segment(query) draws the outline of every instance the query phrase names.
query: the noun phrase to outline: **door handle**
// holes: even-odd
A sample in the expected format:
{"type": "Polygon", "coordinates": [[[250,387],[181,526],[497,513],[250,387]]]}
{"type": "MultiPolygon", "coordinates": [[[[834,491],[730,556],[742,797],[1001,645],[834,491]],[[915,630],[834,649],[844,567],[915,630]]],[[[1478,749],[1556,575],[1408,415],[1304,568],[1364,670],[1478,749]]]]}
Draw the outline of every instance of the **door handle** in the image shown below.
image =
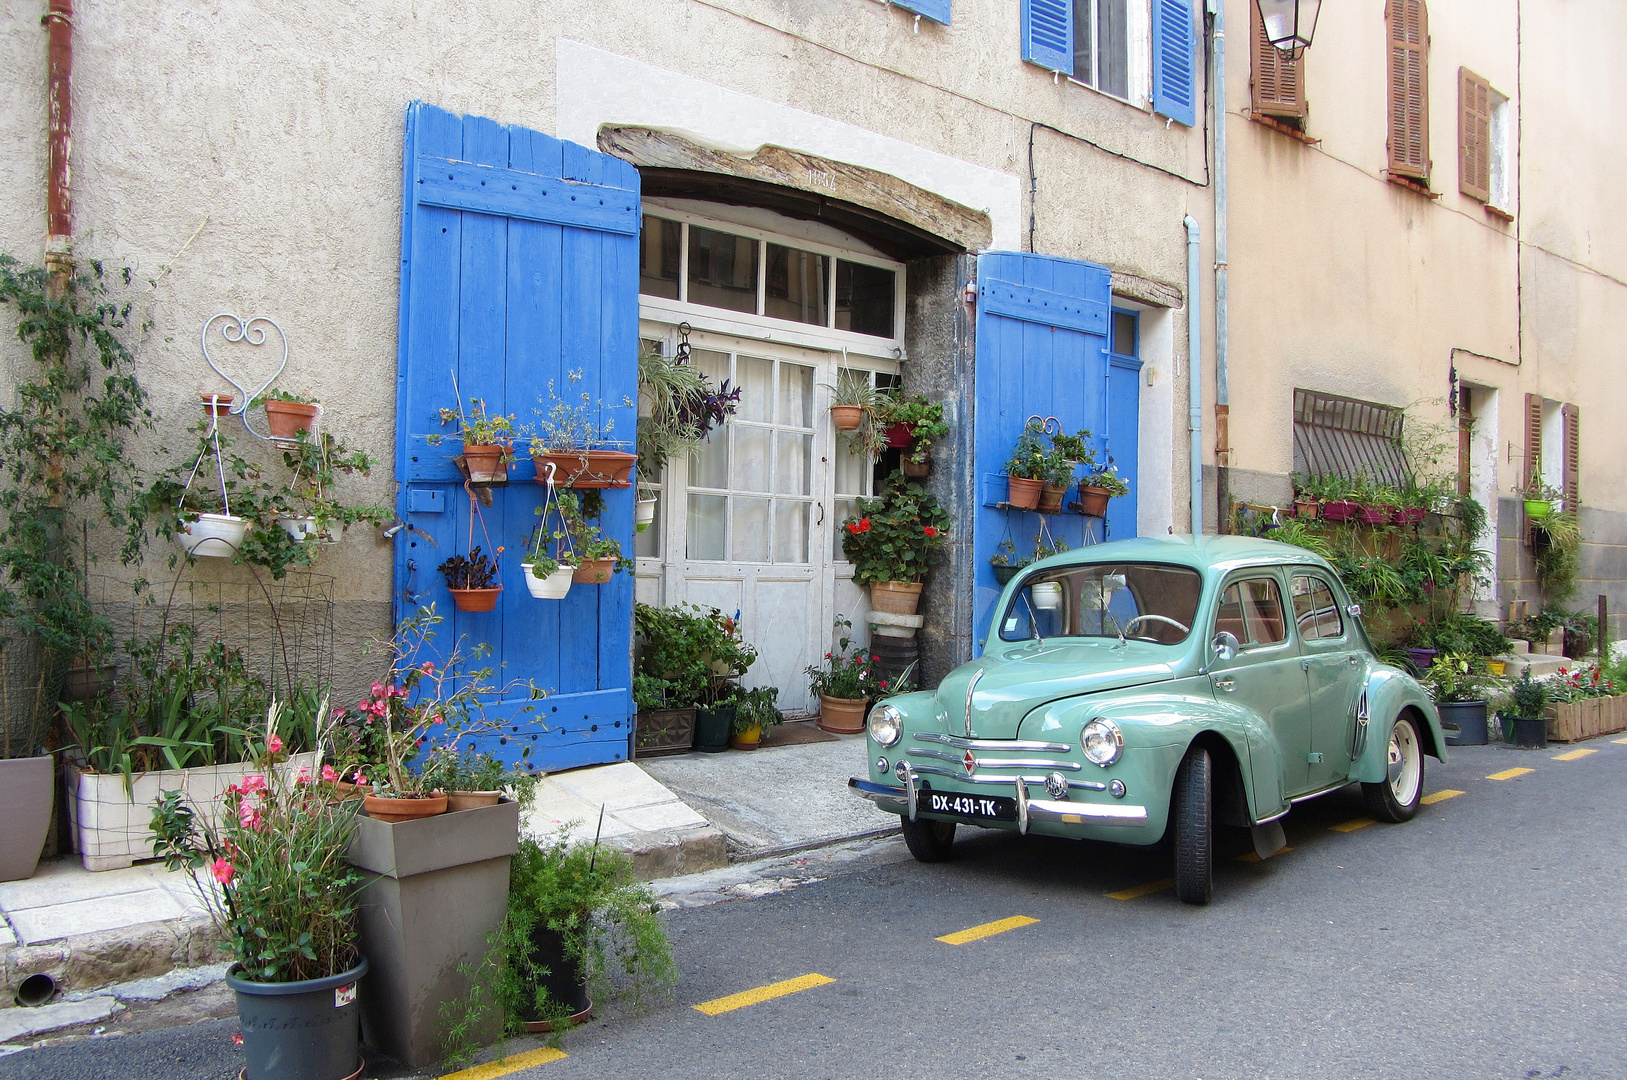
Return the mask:
{"type": "Polygon", "coordinates": [[[1359,657],[1355,655],[1351,655],[1347,657],[1348,663],[1353,666],[1359,665],[1360,661],[1359,657]]]}
{"type": "Polygon", "coordinates": [[[815,504],[818,511],[818,517],[815,523],[815,527],[821,527],[823,523],[824,514],[822,501],[815,504]]]}
{"type": "Polygon", "coordinates": [[[1230,692],[1235,689],[1235,680],[1229,677],[1217,677],[1214,681],[1214,686],[1219,690],[1230,692]]]}
{"type": "Polygon", "coordinates": [[[1306,658],[1301,660],[1301,664],[1302,670],[1310,671],[1312,664],[1312,660],[1306,658]]]}

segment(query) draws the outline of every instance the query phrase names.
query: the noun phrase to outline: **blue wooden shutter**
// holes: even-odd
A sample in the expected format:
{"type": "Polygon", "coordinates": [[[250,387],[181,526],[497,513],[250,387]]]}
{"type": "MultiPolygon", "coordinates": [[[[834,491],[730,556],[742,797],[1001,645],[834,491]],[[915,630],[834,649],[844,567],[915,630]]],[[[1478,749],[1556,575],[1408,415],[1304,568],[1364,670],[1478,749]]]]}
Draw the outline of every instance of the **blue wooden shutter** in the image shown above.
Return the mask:
{"type": "MultiPolygon", "coordinates": [[[[1049,515],[1000,509],[995,505],[1007,499],[1004,465],[1029,416],[1054,417],[1068,434],[1086,428],[1094,434],[1099,459],[1110,453],[1119,461],[1122,446],[1135,447],[1134,417],[1122,408],[1110,412],[1108,336],[1110,274],[1106,267],[1074,260],[1022,253],[996,252],[979,256],[975,369],[973,459],[979,499],[973,522],[975,640],[984,637],[999,588],[988,561],[1004,537],[1010,536],[1021,559],[1029,556],[1042,519],[1053,537],[1074,548],[1103,540],[1102,522],[1072,513],[1049,515]]],[[[1115,510],[1114,523],[1129,522],[1113,539],[1134,535],[1134,488],[1115,510]]]]}
{"type": "Polygon", "coordinates": [[[921,16],[948,26],[951,21],[951,0],[889,0],[893,5],[915,13],[921,16]]]}
{"type": "Polygon", "coordinates": [[[1073,74],[1073,33],[1072,0],[1021,0],[1022,55],[1024,60],[1064,74],[1073,74]]]}
{"type": "Polygon", "coordinates": [[[1152,0],[1152,49],[1153,105],[1156,112],[1188,126],[1195,126],[1197,97],[1195,55],[1196,33],[1191,0],[1152,0]]]}
{"type": "MultiPolygon", "coordinates": [[[[408,109],[404,156],[403,228],[396,425],[400,515],[413,529],[397,535],[394,610],[398,619],[432,602],[442,621],[434,643],[442,658],[456,646],[488,645],[492,652],[475,666],[492,668],[492,684],[534,683],[550,694],[538,702],[517,685],[487,707],[509,721],[502,734],[483,738],[478,748],[549,770],[626,759],[632,711],[630,646],[633,581],[623,573],[604,586],[575,585],[562,602],[531,599],[518,560],[544,494],[525,455],[473,525],[474,542],[489,551],[501,544],[501,599],[495,612],[456,612],[437,565],[469,544],[471,504],[452,459],[462,449],[453,429],[440,427],[436,410],[455,405],[454,374],[463,399],[484,398],[490,409],[532,424],[552,381],[561,398],[585,392],[612,408],[636,396],[639,182],[636,169],[617,159],[533,131],[415,103],[408,109]],[[431,447],[426,437],[449,431],[455,436],[431,447]],[[580,369],[583,380],[571,386],[566,372],[580,369]]],[[[632,552],[633,492],[606,490],[603,530],[632,552]]],[[[628,409],[615,430],[631,433],[635,421],[628,409]]]]}

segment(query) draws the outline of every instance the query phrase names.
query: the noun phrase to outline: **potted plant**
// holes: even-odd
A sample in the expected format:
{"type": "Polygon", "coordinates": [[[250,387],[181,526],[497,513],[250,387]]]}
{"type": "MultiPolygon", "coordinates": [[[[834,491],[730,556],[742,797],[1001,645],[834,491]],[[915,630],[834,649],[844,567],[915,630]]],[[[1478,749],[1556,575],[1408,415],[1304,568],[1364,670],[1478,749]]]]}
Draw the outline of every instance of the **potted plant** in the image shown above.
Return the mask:
{"type": "Polygon", "coordinates": [[[1448,653],[1438,657],[1424,674],[1422,682],[1436,703],[1450,745],[1485,745],[1487,741],[1487,693],[1498,685],[1487,670],[1483,658],[1471,655],[1448,653]]]}
{"type": "Polygon", "coordinates": [[[174,538],[188,557],[237,557],[254,522],[266,509],[272,487],[262,479],[261,466],[231,452],[236,440],[220,433],[216,419],[206,417],[191,429],[198,437],[188,463],[178,463],[151,483],[146,496],[147,510],[155,516],[158,534],[174,538]],[[205,479],[215,473],[215,484],[205,479]]]}
{"type": "Polygon", "coordinates": [[[549,530],[546,509],[539,506],[535,511],[540,517],[528,542],[528,550],[521,562],[528,590],[533,597],[539,599],[563,599],[568,593],[574,579],[577,558],[572,547],[569,534],[565,529],[549,530]]]}
{"type": "Polygon", "coordinates": [[[1533,466],[1531,479],[1523,486],[1515,488],[1515,492],[1522,498],[1527,518],[1537,520],[1546,518],[1554,512],[1554,504],[1563,498],[1562,492],[1546,483],[1540,473],[1540,469],[1533,466]]]}
{"type": "Polygon", "coordinates": [[[1505,742],[1524,748],[1545,748],[1547,744],[1547,723],[1544,713],[1548,698],[1548,689],[1544,683],[1534,680],[1528,667],[1511,688],[1506,712],[1499,714],[1505,742]]]}
{"type": "Polygon", "coordinates": [[[1016,556],[1015,545],[1008,535],[997,545],[995,553],[989,559],[996,582],[1002,586],[1008,583],[1020,570],[1022,566],[1015,562],[1016,556]]]}
{"type": "Polygon", "coordinates": [[[638,471],[640,478],[659,479],[670,456],[688,456],[736,413],[742,390],[725,380],[717,389],[688,362],[687,348],[681,346],[676,356],[666,357],[659,349],[649,345],[640,352],[638,372],[640,397],[637,435],[638,471]]]}
{"type": "MultiPolygon", "coordinates": [[[[603,401],[595,402],[587,391],[580,393],[580,404],[572,405],[556,396],[554,382],[550,381],[548,389],[549,410],[534,410],[539,417],[537,433],[530,441],[530,452],[536,467],[537,483],[549,483],[548,468],[553,467],[552,483],[561,487],[588,488],[624,488],[629,486],[637,455],[624,449],[629,443],[611,438],[615,428],[615,417],[605,415],[614,408],[624,408],[636,414],[636,404],[626,397],[621,406],[607,407],[603,401]]],[[[583,369],[575,369],[566,374],[572,385],[584,380],[583,369]]]]}
{"type": "Polygon", "coordinates": [[[640,485],[635,506],[635,533],[644,533],[654,521],[658,499],[656,490],[640,485]]]}
{"type": "Polygon", "coordinates": [[[714,754],[726,749],[733,728],[740,689],[739,682],[756,660],[757,650],[744,641],[738,621],[715,608],[708,608],[690,616],[693,636],[701,660],[706,666],[708,679],[696,703],[695,730],[695,750],[714,754]]]}
{"type": "Polygon", "coordinates": [[[426,755],[422,770],[423,784],[432,789],[444,791],[447,797],[447,814],[497,804],[506,791],[523,805],[530,802],[539,778],[534,772],[511,769],[492,754],[466,749],[461,752],[454,741],[436,747],[426,755]]]}
{"type": "Polygon", "coordinates": [[[771,729],[784,721],[783,713],[777,707],[778,688],[770,686],[742,690],[737,700],[733,730],[729,742],[729,747],[740,750],[755,750],[771,729]]]}
{"type": "Polygon", "coordinates": [[[841,535],[844,555],[852,563],[854,584],[870,586],[872,610],[910,615],[915,614],[924,580],[937,560],[946,541],[949,515],[923,485],[894,472],[888,479],[882,498],[857,500],[857,515],[844,522],[841,535]]]}
{"type": "Polygon", "coordinates": [[[884,436],[878,424],[888,405],[888,399],[873,386],[867,373],[843,370],[833,390],[830,407],[833,426],[839,431],[850,432],[859,431],[867,419],[876,429],[874,436],[861,438],[861,442],[874,442],[878,451],[884,444],[884,436]]]}
{"type": "Polygon", "coordinates": [[[1073,480],[1073,462],[1053,447],[1052,451],[1045,455],[1041,478],[1043,484],[1037,508],[1041,513],[1057,513],[1061,511],[1064,497],[1073,480]]]}
{"type": "Polygon", "coordinates": [[[1319,515],[1320,501],[1315,490],[1316,481],[1307,474],[1295,472],[1291,477],[1294,493],[1295,516],[1303,519],[1314,520],[1319,515]]]}
{"type": "Polygon", "coordinates": [[[864,731],[865,712],[869,698],[879,691],[879,680],[873,668],[878,659],[851,639],[852,622],[839,614],[832,625],[838,637],[837,649],[826,654],[824,665],[807,667],[811,691],[819,697],[821,706],[818,724],[823,729],[834,733],[855,734],[864,731]]]}
{"type": "Polygon", "coordinates": [[[568,491],[559,495],[558,501],[563,530],[569,534],[576,561],[572,579],[579,584],[601,585],[609,582],[613,573],[633,570],[633,561],[623,557],[620,541],[604,535],[599,524],[603,508],[602,496],[596,491],[589,491],[582,495],[568,491]]]}
{"type": "Polygon", "coordinates": [[[1129,491],[1128,484],[1118,474],[1110,457],[1104,466],[1096,467],[1080,481],[1080,511],[1087,516],[1105,517],[1109,499],[1126,495],[1129,491]]]}
{"type": "Polygon", "coordinates": [[[635,603],[634,622],[639,653],[638,670],[634,677],[633,694],[638,710],[635,750],[638,757],[687,752],[694,745],[696,705],[703,697],[713,677],[711,669],[711,639],[715,633],[706,612],[690,605],[660,607],[635,603]]]}
{"type": "Polygon", "coordinates": [[[1356,516],[1361,505],[1351,497],[1354,489],[1352,484],[1342,477],[1332,474],[1327,474],[1314,481],[1312,493],[1322,500],[1321,515],[1324,520],[1335,522],[1347,521],[1356,516]]]}
{"type": "Polygon", "coordinates": [[[314,430],[315,423],[321,412],[321,405],[315,400],[272,387],[250,403],[264,407],[270,438],[279,441],[293,441],[302,432],[309,436],[314,430]]]}
{"type": "MultiPolygon", "coordinates": [[[[513,442],[518,432],[515,416],[489,413],[484,399],[470,398],[467,411],[460,405],[456,408],[441,408],[438,414],[442,426],[457,423],[463,444],[461,459],[470,483],[489,484],[503,484],[507,482],[509,465],[513,462],[513,442]]],[[[425,437],[430,446],[437,446],[445,436],[437,433],[425,437]]]]}
{"type": "MultiPolygon", "coordinates": [[[[444,577],[457,609],[466,612],[491,612],[503,588],[497,579],[498,567],[495,559],[486,555],[481,546],[477,545],[466,555],[453,555],[439,565],[438,570],[444,577]]],[[[500,556],[505,549],[499,545],[495,552],[500,556]]]]}
{"type": "Polygon", "coordinates": [[[360,1075],[358,985],[369,966],[358,947],[358,892],[363,879],[343,858],[357,823],[354,807],[323,797],[317,778],[306,768],[293,775],[278,767],[284,760],[276,733],[278,705],[270,706],[263,732],[254,739],[253,761],[258,770],[225,790],[218,826],[175,790],[165,792],[152,815],[153,850],[171,870],[192,869],[196,890],[235,960],[225,979],[236,995],[247,1071],[258,1080],[339,1080],[360,1075]]]}
{"type": "Polygon", "coordinates": [[[931,470],[931,446],[946,437],[950,429],[944,418],[943,403],[930,401],[923,394],[897,398],[891,405],[888,412],[890,441],[900,428],[904,429],[900,448],[907,448],[909,452],[902,456],[901,467],[905,474],[913,478],[925,477],[931,470]]]}
{"type": "Polygon", "coordinates": [[[1039,440],[1044,433],[1043,424],[1036,420],[1029,420],[1021,433],[1005,466],[1008,482],[1008,505],[1018,509],[1033,509],[1037,507],[1044,484],[1046,453],[1039,440]]]}

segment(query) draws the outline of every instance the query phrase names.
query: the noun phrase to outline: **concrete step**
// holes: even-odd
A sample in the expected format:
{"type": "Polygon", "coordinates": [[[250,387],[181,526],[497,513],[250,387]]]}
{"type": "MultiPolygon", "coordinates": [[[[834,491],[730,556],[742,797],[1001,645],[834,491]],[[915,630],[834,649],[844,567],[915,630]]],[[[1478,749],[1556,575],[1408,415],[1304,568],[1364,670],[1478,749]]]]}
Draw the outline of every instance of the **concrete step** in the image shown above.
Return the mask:
{"type": "Polygon", "coordinates": [[[1519,654],[1515,653],[1493,658],[1504,661],[1506,665],[1505,674],[1509,679],[1519,679],[1525,670],[1530,669],[1533,678],[1537,678],[1557,674],[1560,668],[1570,668],[1581,662],[1562,656],[1532,653],[1519,654]]]}

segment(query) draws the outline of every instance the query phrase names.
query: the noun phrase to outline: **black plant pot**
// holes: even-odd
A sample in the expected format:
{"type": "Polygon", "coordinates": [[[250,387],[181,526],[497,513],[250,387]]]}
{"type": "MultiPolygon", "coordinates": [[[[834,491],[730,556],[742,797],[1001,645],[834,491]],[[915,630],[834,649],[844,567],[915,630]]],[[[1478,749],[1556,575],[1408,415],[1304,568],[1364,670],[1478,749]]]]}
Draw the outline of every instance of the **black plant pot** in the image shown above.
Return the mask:
{"type": "Polygon", "coordinates": [[[992,565],[991,569],[996,582],[1003,587],[1020,571],[1021,567],[1006,565],[992,565]]]}
{"type": "Polygon", "coordinates": [[[728,739],[733,728],[736,707],[732,704],[710,708],[697,707],[695,714],[695,749],[701,752],[718,753],[728,750],[728,739]]]}
{"type": "Polygon", "coordinates": [[[1534,718],[1501,716],[1501,718],[1508,733],[1508,740],[1511,745],[1523,748],[1547,748],[1547,719],[1542,717],[1534,718]]]}
{"type": "MultiPolygon", "coordinates": [[[[540,977],[539,982],[547,992],[549,1001],[568,1009],[569,1016],[576,1017],[591,1009],[580,959],[567,955],[563,937],[560,933],[540,924],[533,931],[531,937],[531,963],[547,969],[547,974],[540,977]]],[[[535,1012],[534,1003],[527,1001],[522,1011],[522,1019],[530,1025],[545,1020],[535,1012]]]]}
{"type": "Polygon", "coordinates": [[[291,983],[263,983],[240,978],[235,967],[225,975],[228,986],[235,992],[248,1077],[254,1080],[343,1080],[360,1075],[358,981],[367,973],[368,961],[362,956],[355,967],[337,975],[291,983]]]}
{"type": "Polygon", "coordinates": [[[1437,706],[1448,745],[1484,745],[1488,744],[1487,719],[1487,703],[1483,701],[1441,702],[1437,706]]]}

